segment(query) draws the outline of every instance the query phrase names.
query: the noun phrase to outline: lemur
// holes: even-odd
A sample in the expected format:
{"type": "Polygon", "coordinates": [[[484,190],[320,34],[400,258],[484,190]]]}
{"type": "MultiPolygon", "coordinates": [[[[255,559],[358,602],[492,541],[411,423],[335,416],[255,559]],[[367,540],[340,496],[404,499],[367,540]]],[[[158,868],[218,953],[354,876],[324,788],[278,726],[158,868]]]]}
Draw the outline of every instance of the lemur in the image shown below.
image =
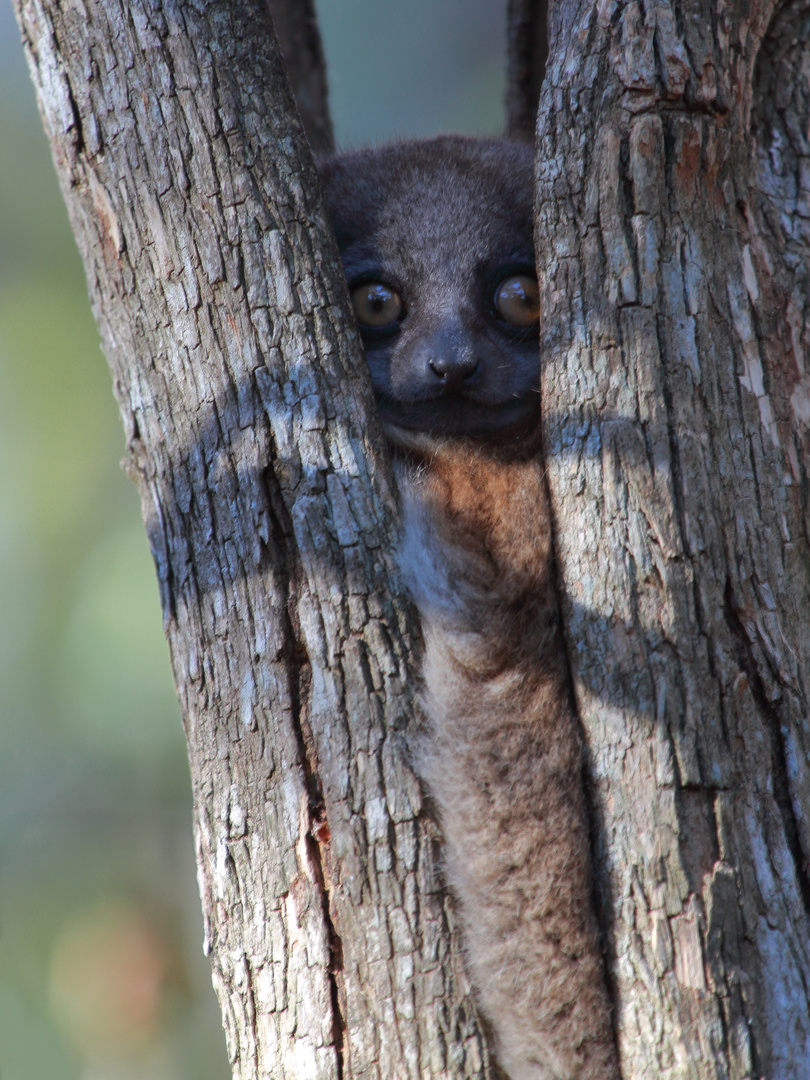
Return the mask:
{"type": "Polygon", "coordinates": [[[437,808],[444,842],[445,873],[459,910],[470,974],[492,1032],[499,1061],[512,1080],[615,1080],[619,1074],[592,901],[588,825],[582,787],[582,746],[571,708],[553,576],[550,523],[539,442],[539,302],[533,244],[531,147],[514,142],[448,136],[359,151],[320,162],[319,169],[397,478],[403,529],[399,561],[419,613],[424,641],[422,701],[429,728],[418,765],[437,808]]]}

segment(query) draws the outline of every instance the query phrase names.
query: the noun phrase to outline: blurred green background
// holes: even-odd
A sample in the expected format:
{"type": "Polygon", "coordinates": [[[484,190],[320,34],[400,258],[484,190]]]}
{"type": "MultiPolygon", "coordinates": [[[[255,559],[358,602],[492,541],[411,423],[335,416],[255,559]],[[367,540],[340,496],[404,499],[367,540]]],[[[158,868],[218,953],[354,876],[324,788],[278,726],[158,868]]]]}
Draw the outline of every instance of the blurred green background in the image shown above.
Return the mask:
{"type": "MultiPolygon", "coordinates": [[[[204,956],[193,856],[189,784],[184,742],[171,683],[154,577],[134,489],[119,469],[123,437],[79,262],[39,121],[9,0],[0,0],[0,1079],[9,1080],[223,1080],[229,1077],[219,1016],[204,956]]],[[[367,0],[318,0],[337,136],[341,146],[448,130],[497,134],[502,124],[505,0],[412,0],[408,5],[367,0]]]]}

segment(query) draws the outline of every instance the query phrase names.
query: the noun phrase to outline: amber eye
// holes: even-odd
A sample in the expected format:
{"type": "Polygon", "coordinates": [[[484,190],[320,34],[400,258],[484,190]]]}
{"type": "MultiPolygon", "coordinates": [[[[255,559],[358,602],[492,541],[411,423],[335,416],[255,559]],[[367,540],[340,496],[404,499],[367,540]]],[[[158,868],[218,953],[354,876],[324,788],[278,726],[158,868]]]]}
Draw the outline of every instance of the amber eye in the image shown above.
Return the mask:
{"type": "Polygon", "coordinates": [[[520,328],[528,328],[539,322],[539,293],[537,279],[529,275],[519,274],[510,276],[501,281],[496,290],[494,300],[495,308],[502,319],[512,326],[520,328]]]}
{"type": "Polygon", "coordinates": [[[382,328],[391,326],[396,323],[402,312],[402,302],[398,294],[388,286],[381,282],[368,281],[362,283],[352,290],[351,297],[356,318],[360,324],[373,328],[382,328]]]}

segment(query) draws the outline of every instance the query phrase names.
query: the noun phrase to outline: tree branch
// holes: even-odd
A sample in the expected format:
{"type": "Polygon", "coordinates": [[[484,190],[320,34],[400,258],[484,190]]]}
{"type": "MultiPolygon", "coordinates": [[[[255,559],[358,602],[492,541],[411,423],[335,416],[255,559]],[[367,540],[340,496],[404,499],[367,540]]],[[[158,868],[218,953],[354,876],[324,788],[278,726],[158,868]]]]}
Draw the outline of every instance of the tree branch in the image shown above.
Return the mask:
{"type": "Polygon", "coordinates": [[[506,133],[509,137],[532,141],[535,135],[539,97],[548,55],[548,0],[509,0],[507,12],[507,78],[506,101],[506,133]]]}
{"type": "Polygon", "coordinates": [[[334,138],[328,103],[328,84],[324,54],[313,0],[268,0],[279,45],[285,60],[294,98],[312,150],[314,154],[326,154],[334,151],[334,138]]]}

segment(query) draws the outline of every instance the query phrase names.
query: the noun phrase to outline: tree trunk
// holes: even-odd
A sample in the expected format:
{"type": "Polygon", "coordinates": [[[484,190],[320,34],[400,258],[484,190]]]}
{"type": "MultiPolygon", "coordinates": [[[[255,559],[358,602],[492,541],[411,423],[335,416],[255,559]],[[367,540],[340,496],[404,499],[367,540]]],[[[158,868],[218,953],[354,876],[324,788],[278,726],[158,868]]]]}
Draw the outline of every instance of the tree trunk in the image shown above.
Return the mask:
{"type": "Polygon", "coordinates": [[[264,1],[184,3],[18,0],[18,14],[47,132],[88,280],[126,431],[128,470],[138,486],[161,589],[165,623],[189,746],[206,950],[210,955],[235,1077],[302,1080],[492,1076],[489,1054],[469,993],[451,906],[436,877],[436,831],[403,748],[414,721],[412,662],[415,626],[391,556],[395,522],[376,413],[338,259],[320,202],[317,181],[264,1]]]}
{"type": "MultiPolygon", "coordinates": [[[[31,67],[124,417],[130,470],[141,491],[189,745],[206,935],[236,1078],[470,1078],[496,1075],[467,986],[451,906],[436,876],[436,831],[406,757],[414,725],[414,626],[390,556],[395,526],[377,422],[339,268],[265,3],[16,0],[31,67]]],[[[624,1079],[810,1077],[810,936],[808,932],[810,829],[810,373],[810,250],[810,5],[759,1],[750,6],[561,0],[551,10],[550,53],[538,124],[537,245],[543,303],[543,419],[564,613],[578,707],[589,742],[596,870],[624,1079]]],[[[523,133],[540,83],[536,4],[512,2],[509,132],[523,133]]],[[[313,131],[329,145],[324,83],[315,79],[313,131]]],[[[297,88],[307,65],[287,55],[297,88]]]]}
{"type": "Polygon", "coordinates": [[[543,306],[544,433],[562,579],[562,600],[578,705],[591,750],[599,890],[609,945],[623,1077],[796,1079],[810,1076],[810,938],[808,931],[810,828],[810,374],[810,225],[810,4],[590,3],[561,0],[553,11],[550,56],[538,122],[537,236],[543,306]]]}

